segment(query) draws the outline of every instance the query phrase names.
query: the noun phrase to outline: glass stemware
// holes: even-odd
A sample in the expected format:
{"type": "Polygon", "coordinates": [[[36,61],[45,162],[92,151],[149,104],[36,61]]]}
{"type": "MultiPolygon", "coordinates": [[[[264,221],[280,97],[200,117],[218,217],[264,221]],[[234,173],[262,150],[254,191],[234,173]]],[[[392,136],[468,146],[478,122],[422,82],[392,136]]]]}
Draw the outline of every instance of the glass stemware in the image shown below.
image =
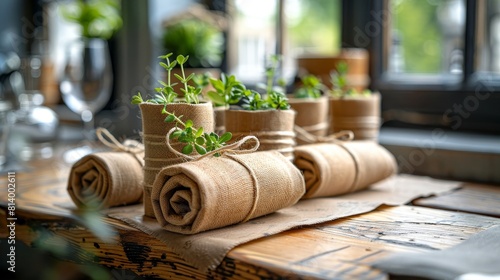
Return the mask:
{"type": "MultiPolygon", "coordinates": [[[[95,38],[83,38],[69,43],[66,48],[66,62],[62,79],[60,83],[60,89],[64,103],[74,112],[80,115],[84,125],[83,135],[85,140],[91,142],[96,139],[95,135],[94,118],[95,113],[102,109],[110,99],[113,79],[109,50],[106,40],[95,38]]],[[[93,151],[94,150],[87,145],[74,152],[67,161],[73,161],[78,158],[93,151]]]]}
{"type": "Polygon", "coordinates": [[[108,46],[106,41],[98,38],[82,39],[71,42],[67,47],[66,52],[66,63],[63,77],[60,84],[60,88],[63,100],[68,107],[74,112],[80,115],[84,125],[84,135],[87,139],[91,140],[95,139],[94,128],[94,114],[105,106],[111,95],[112,79],[113,81],[110,56],[108,46]]]}

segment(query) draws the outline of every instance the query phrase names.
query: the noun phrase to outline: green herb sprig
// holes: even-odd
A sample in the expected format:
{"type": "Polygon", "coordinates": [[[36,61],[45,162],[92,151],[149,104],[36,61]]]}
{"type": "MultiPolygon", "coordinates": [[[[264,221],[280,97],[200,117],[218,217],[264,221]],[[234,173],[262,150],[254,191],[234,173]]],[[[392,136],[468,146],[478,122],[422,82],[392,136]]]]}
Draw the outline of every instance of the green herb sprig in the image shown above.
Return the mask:
{"type": "Polygon", "coordinates": [[[180,75],[176,73],[174,75],[184,86],[185,87],[180,89],[184,94],[185,101],[188,103],[194,104],[198,104],[199,102],[199,97],[198,97],[201,93],[202,88],[198,88],[190,85],[187,83],[193,78],[195,74],[193,73],[186,77],[184,68],[184,64],[188,61],[189,57],[189,56],[178,55],[176,59],[176,60],[179,65],[181,69],[181,75],[180,75]]]}
{"type": "Polygon", "coordinates": [[[330,93],[332,96],[337,97],[356,96],[354,95],[363,96],[370,96],[371,92],[370,90],[364,90],[360,93],[349,85],[347,77],[348,67],[347,63],[343,62],[339,62],[336,66],[336,71],[332,71],[330,75],[332,86],[330,93]]]}
{"type": "Polygon", "coordinates": [[[203,88],[204,78],[199,78],[193,73],[186,77],[184,65],[188,60],[189,56],[178,55],[175,60],[169,60],[173,53],[168,53],[168,54],[157,57],[166,61],[159,61],[160,66],[165,69],[167,73],[166,77],[167,81],[158,80],[161,86],[154,89],[156,93],[152,99],[144,100],[139,92],[136,95],[132,96],[132,104],[139,104],[143,102],[150,102],[150,103],[167,105],[175,102],[178,96],[173,87],[178,84],[172,82],[172,71],[178,64],[181,69],[181,75],[174,73],[174,77],[182,83],[184,87],[180,89],[184,94],[184,102],[191,104],[199,104],[200,100],[199,96],[200,96],[203,88]],[[192,86],[187,83],[195,78],[194,82],[196,86],[192,86]]]}
{"type": "Polygon", "coordinates": [[[265,93],[264,92],[265,98],[258,92],[254,90],[244,90],[244,97],[245,101],[242,107],[247,110],[267,110],[271,109],[282,110],[286,110],[290,108],[287,98],[281,87],[276,87],[274,82],[279,63],[281,57],[277,55],[272,55],[270,59],[270,64],[266,67],[265,74],[266,78],[265,93]]]}
{"type": "Polygon", "coordinates": [[[321,97],[322,91],[325,87],[317,76],[309,74],[301,77],[301,83],[302,85],[295,91],[294,96],[296,98],[313,98],[315,99],[321,97]]]}
{"type": "Polygon", "coordinates": [[[238,81],[234,75],[228,76],[222,72],[220,79],[210,79],[210,83],[215,90],[212,90],[207,93],[207,95],[216,105],[223,106],[233,105],[238,103],[244,95],[244,92],[247,90],[245,86],[242,82],[238,81]]]}
{"type": "MultiPolygon", "coordinates": [[[[184,122],[181,120],[182,116],[177,117],[174,113],[169,112],[164,109],[162,113],[167,115],[164,122],[175,122],[177,127],[175,131],[170,134],[170,139],[175,139],[180,142],[185,144],[181,151],[184,154],[188,155],[192,154],[195,149],[198,154],[202,155],[220,148],[224,146],[227,142],[231,140],[232,136],[231,132],[226,132],[219,137],[219,135],[213,132],[209,133],[204,132],[203,127],[197,128],[193,127],[193,123],[191,119],[184,122]]],[[[215,156],[220,156],[216,152],[215,156]]]]}

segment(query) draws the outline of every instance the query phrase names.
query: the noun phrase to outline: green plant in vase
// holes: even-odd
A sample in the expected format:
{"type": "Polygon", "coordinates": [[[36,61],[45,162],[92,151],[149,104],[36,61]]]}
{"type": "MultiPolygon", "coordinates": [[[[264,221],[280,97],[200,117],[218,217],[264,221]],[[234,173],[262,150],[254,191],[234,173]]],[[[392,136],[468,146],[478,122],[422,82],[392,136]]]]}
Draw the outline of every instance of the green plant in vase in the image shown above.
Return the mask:
{"type": "Polygon", "coordinates": [[[270,64],[266,69],[266,82],[262,88],[264,92],[262,94],[255,90],[244,88],[242,99],[238,103],[243,110],[236,110],[230,109],[226,111],[225,121],[226,129],[232,132],[234,137],[242,137],[250,135],[256,136],[260,142],[259,150],[273,150],[278,151],[291,160],[293,157],[293,147],[295,143],[294,125],[295,111],[291,110],[287,98],[280,88],[275,85],[275,78],[279,60],[279,56],[271,56],[270,64]]]}
{"type": "Polygon", "coordinates": [[[183,116],[187,121],[181,123],[186,133],[198,133],[199,129],[192,131],[194,127],[203,128],[201,137],[207,132],[209,139],[214,130],[213,106],[211,102],[203,102],[200,97],[202,88],[188,84],[195,77],[194,73],[186,75],[184,67],[190,56],[178,55],[175,59],[171,59],[172,53],[160,56],[160,65],[166,72],[165,81],[159,80],[160,87],[155,88],[155,93],[152,98],[144,100],[140,92],[132,97],[132,104],[138,104],[141,110],[142,124],[142,134],[145,150],[144,185],[145,194],[144,198],[145,216],[154,216],[151,201],[151,195],[152,185],[159,170],[164,167],[183,162],[183,158],[178,157],[177,153],[186,153],[200,150],[194,143],[202,145],[198,142],[191,143],[190,139],[196,140],[200,137],[195,137],[190,134],[186,134],[177,141],[173,141],[167,145],[165,137],[173,128],[178,128],[178,124],[170,121],[172,115],[183,116]],[[180,72],[172,73],[175,66],[180,66],[180,72]],[[179,93],[174,90],[174,85],[179,85],[179,93]],[[182,92],[182,98],[178,97],[182,92]]]}
{"type": "Polygon", "coordinates": [[[308,74],[301,77],[301,85],[295,91],[292,98],[289,101],[291,108],[297,112],[295,120],[297,134],[297,144],[307,144],[317,142],[317,137],[326,136],[328,129],[328,100],[322,93],[325,91],[326,87],[318,77],[312,74],[308,74]]]}
{"type": "Polygon", "coordinates": [[[301,86],[297,88],[297,89],[294,93],[294,97],[297,98],[312,98],[314,99],[319,98],[322,96],[322,92],[325,88],[324,84],[321,81],[317,76],[309,74],[308,74],[301,77],[301,86]]]}
{"type": "Polygon", "coordinates": [[[346,63],[342,62],[337,64],[336,71],[332,72],[331,77],[332,87],[330,91],[330,98],[329,102],[330,112],[330,124],[329,133],[334,133],[343,130],[351,130],[354,134],[355,140],[377,140],[379,132],[381,118],[380,107],[380,94],[366,89],[359,91],[354,89],[349,83],[347,76],[348,68],[346,63]]]}
{"type": "Polygon", "coordinates": [[[355,95],[362,96],[368,96],[371,94],[371,90],[366,89],[360,92],[356,90],[348,84],[348,79],[347,75],[348,71],[348,67],[347,63],[343,62],[339,62],[336,66],[336,70],[331,72],[330,79],[332,85],[332,89],[330,91],[330,95],[334,97],[338,97],[355,96],[355,95]]]}

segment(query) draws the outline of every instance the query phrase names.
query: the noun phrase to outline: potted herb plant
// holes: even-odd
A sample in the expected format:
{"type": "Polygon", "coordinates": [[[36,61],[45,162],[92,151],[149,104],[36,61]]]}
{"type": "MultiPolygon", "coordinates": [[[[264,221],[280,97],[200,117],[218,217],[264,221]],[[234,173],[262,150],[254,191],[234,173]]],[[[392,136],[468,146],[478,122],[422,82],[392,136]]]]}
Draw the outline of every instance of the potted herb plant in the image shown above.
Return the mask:
{"type": "Polygon", "coordinates": [[[285,156],[293,161],[293,148],[296,144],[295,140],[294,125],[296,112],[291,110],[286,95],[274,87],[274,80],[277,64],[279,60],[278,56],[271,57],[271,64],[266,70],[267,82],[264,95],[254,90],[245,89],[240,104],[241,110],[236,110],[232,108],[225,111],[225,127],[227,131],[231,131],[235,139],[239,137],[250,135],[256,136],[260,142],[259,150],[275,150],[279,151],[285,156]]]}
{"type": "Polygon", "coordinates": [[[381,122],[380,107],[381,98],[379,92],[372,92],[366,89],[362,91],[358,91],[350,86],[347,79],[346,74],[348,70],[346,63],[341,62],[337,66],[337,70],[331,73],[331,82],[333,86],[330,92],[329,107],[329,117],[330,121],[329,134],[343,130],[351,130],[354,134],[354,140],[372,140],[377,141],[381,122]]]}
{"type": "MultiPolygon", "coordinates": [[[[300,86],[299,85],[290,99],[289,97],[289,103],[292,109],[296,111],[295,125],[300,127],[308,133],[317,136],[326,136],[328,129],[328,97],[322,94],[326,87],[325,87],[322,82],[316,75],[307,74],[302,76],[300,86]]],[[[300,135],[297,135],[297,144],[306,144],[311,142],[307,138],[300,135]]]]}
{"type": "Polygon", "coordinates": [[[229,109],[230,105],[234,105],[238,103],[242,98],[246,89],[245,85],[236,79],[235,75],[228,76],[222,72],[220,79],[211,78],[210,83],[212,86],[213,90],[208,91],[207,96],[212,102],[214,104],[215,122],[215,127],[216,132],[220,133],[225,131],[225,111],[229,109]]]}
{"type": "MultiPolygon", "coordinates": [[[[214,129],[213,109],[211,102],[204,102],[200,100],[201,93],[201,89],[188,84],[195,75],[190,73],[187,77],[183,67],[190,57],[179,54],[175,60],[170,60],[172,53],[159,57],[164,61],[159,62],[160,66],[166,70],[166,81],[158,81],[162,86],[155,89],[156,93],[152,99],[144,100],[140,93],[132,97],[132,103],[139,105],[141,113],[142,123],[142,134],[145,150],[144,181],[144,191],[145,215],[150,216],[155,216],[151,206],[151,188],[157,173],[164,167],[182,162],[184,159],[179,157],[169,149],[166,143],[166,134],[177,125],[171,122],[164,123],[167,112],[174,114],[185,120],[190,120],[191,126],[202,127],[206,133],[211,133],[214,129]],[[173,87],[174,83],[172,77],[176,78],[180,83],[183,96],[182,100],[178,98],[178,93],[174,91],[173,87]],[[181,70],[180,74],[172,74],[172,69],[178,64],[181,70]]],[[[179,141],[170,145],[177,151],[182,152],[186,145],[183,142],[179,141]]]]}

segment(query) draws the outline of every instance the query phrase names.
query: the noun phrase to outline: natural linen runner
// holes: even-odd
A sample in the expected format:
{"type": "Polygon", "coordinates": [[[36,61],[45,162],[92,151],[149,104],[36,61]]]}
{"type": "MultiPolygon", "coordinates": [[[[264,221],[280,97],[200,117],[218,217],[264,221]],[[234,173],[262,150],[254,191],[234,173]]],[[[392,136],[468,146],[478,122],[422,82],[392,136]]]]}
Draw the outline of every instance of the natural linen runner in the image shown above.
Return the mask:
{"type": "Polygon", "coordinates": [[[372,184],[391,176],[397,172],[397,164],[392,154],[380,145],[372,141],[358,141],[346,142],[338,141],[334,144],[322,143],[300,146],[295,148],[294,155],[294,163],[304,174],[306,186],[306,193],[303,198],[323,197],[340,195],[357,191],[366,188],[372,184]]]}
{"type": "Polygon", "coordinates": [[[444,193],[459,187],[459,182],[443,181],[418,176],[404,175],[397,175],[389,178],[378,183],[366,190],[334,198],[318,198],[302,200],[290,207],[284,208],[268,215],[251,220],[247,222],[207,231],[192,235],[188,235],[171,232],[163,229],[155,219],[144,216],[144,210],[142,206],[131,206],[116,208],[108,212],[109,216],[123,221],[157,238],[165,243],[166,250],[170,250],[178,254],[189,264],[205,272],[209,269],[215,269],[221,262],[230,250],[240,244],[263,237],[279,233],[295,227],[311,225],[372,211],[382,204],[395,205],[404,204],[416,198],[444,193]]]}
{"type": "Polygon", "coordinates": [[[142,165],[137,155],[126,152],[100,152],[85,156],[75,163],[71,169],[68,182],[68,193],[76,205],[80,207],[84,206],[86,207],[107,208],[122,205],[132,204],[141,202],[143,193],[142,184],[143,176],[142,165]]]}
{"type": "Polygon", "coordinates": [[[304,180],[300,172],[290,161],[277,151],[264,151],[255,153],[235,154],[226,151],[221,157],[210,156],[193,161],[167,167],[160,171],[154,183],[151,196],[155,216],[162,227],[167,230],[185,234],[191,234],[239,223],[271,213],[294,204],[301,198],[305,190],[304,180]]]}

